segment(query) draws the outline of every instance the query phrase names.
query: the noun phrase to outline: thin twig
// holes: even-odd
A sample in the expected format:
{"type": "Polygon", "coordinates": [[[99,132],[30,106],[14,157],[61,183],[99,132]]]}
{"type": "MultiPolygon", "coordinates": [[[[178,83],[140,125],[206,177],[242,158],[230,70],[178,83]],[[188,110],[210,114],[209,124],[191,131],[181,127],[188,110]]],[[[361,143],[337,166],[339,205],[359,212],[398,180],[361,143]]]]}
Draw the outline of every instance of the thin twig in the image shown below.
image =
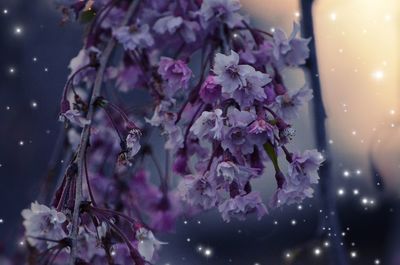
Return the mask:
{"type": "MultiPolygon", "coordinates": [[[[78,166],[78,173],[76,177],[75,198],[72,220],[71,238],[72,242],[71,252],[69,264],[74,265],[77,258],[77,244],[79,225],[80,206],[83,199],[82,188],[83,184],[84,166],[84,159],[86,150],[89,144],[90,129],[94,115],[95,102],[100,95],[104,74],[109,60],[113,51],[116,46],[116,41],[112,37],[109,41],[100,59],[100,66],[97,73],[94,84],[87,115],[89,122],[84,128],[81,135],[81,141],[79,147],[77,156],[75,160],[78,166]]],[[[121,25],[124,26],[128,24],[132,15],[133,15],[140,1],[133,1],[129,8],[121,25]]]]}

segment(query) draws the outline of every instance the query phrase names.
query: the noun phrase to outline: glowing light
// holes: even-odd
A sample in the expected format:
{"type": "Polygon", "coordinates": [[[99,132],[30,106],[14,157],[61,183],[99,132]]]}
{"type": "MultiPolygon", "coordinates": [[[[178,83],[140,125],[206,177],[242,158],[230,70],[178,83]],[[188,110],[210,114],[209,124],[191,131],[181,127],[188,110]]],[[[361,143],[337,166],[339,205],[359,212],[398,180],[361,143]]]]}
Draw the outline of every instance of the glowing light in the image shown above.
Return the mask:
{"type": "Polygon", "coordinates": [[[204,254],[206,257],[210,257],[212,254],[212,250],[209,248],[208,248],[204,250],[204,254]]]}
{"type": "Polygon", "coordinates": [[[19,145],[22,146],[24,145],[24,141],[20,140],[22,141],[19,141],[19,145]]]}
{"type": "Polygon", "coordinates": [[[337,19],[337,14],[334,12],[333,11],[330,15],[330,19],[333,21],[336,21],[337,19]]]}
{"type": "Polygon", "coordinates": [[[0,224],[3,224],[4,222],[4,220],[2,219],[0,219],[0,224]]]}
{"type": "Polygon", "coordinates": [[[295,226],[297,223],[295,219],[291,220],[291,225],[295,226]]]}
{"type": "Polygon", "coordinates": [[[319,248],[315,248],[314,250],[314,254],[317,256],[319,256],[321,253],[321,249],[319,248]]]}
{"type": "Polygon", "coordinates": [[[343,188],[339,188],[341,189],[338,189],[337,193],[339,196],[343,196],[345,194],[345,190],[343,188]]]}
{"type": "Polygon", "coordinates": [[[343,176],[345,177],[349,177],[350,176],[350,172],[348,170],[344,170],[346,171],[343,171],[343,176]]]}
{"type": "Polygon", "coordinates": [[[350,253],[351,258],[356,258],[357,256],[357,252],[353,251],[350,253]]]}
{"type": "Polygon", "coordinates": [[[361,203],[365,205],[368,204],[368,199],[364,197],[365,198],[362,198],[361,202],[363,202],[361,203]]]}
{"type": "Polygon", "coordinates": [[[359,190],[358,189],[354,189],[353,192],[354,195],[358,195],[359,194],[359,190]]]}
{"type": "Polygon", "coordinates": [[[4,9],[3,12],[3,14],[8,14],[8,10],[6,9],[4,9]]]}
{"type": "Polygon", "coordinates": [[[189,238],[187,238],[186,241],[189,242],[192,240],[189,238]]]}
{"type": "Polygon", "coordinates": [[[9,73],[12,74],[14,74],[16,71],[14,67],[10,67],[9,69],[9,73]]]}
{"type": "Polygon", "coordinates": [[[300,18],[300,13],[298,11],[294,13],[294,16],[298,18],[299,16],[300,18]]]}
{"type": "Polygon", "coordinates": [[[390,14],[386,14],[384,17],[384,19],[386,22],[391,21],[392,17],[390,14]]]}
{"type": "Polygon", "coordinates": [[[359,169],[356,170],[356,175],[361,175],[362,171],[359,169]]]}
{"type": "Polygon", "coordinates": [[[380,264],[380,260],[379,259],[375,259],[374,264],[380,264]]]}
{"type": "Polygon", "coordinates": [[[16,26],[14,30],[14,33],[17,35],[21,35],[23,31],[23,30],[20,26],[16,26]]]}
{"type": "Polygon", "coordinates": [[[291,253],[289,252],[288,251],[285,255],[285,257],[289,259],[290,257],[291,259],[291,253]]]}
{"type": "Polygon", "coordinates": [[[393,110],[390,110],[390,113],[389,111],[390,115],[395,115],[395,110],[391,109],[393,110]]]}
{"type": "Polygon", "coordinates": [[[329,241],[325,241],[324,244],[325,247],[329,247],[330,245],[329,241]]]}
{"type": "Polygon", "coordinates": [[[32,101],[31,104],[32,109],[33,108],[37,108],[38,107],[38,103],[36,101],[32,101]]]}
{"type": "Polygon", "coordinates": [[[303,209],[302,205],[298,205],[297,208],[298,210],[302,210],[303,209]]]}
{"type": "Polygon", "coordinates": [[[378,80],[378,81],[383,79],[384,77],[384,72],[381,70],[377,70],[375,71],[371,74],[373,78],[373,79],[378,80]]]}

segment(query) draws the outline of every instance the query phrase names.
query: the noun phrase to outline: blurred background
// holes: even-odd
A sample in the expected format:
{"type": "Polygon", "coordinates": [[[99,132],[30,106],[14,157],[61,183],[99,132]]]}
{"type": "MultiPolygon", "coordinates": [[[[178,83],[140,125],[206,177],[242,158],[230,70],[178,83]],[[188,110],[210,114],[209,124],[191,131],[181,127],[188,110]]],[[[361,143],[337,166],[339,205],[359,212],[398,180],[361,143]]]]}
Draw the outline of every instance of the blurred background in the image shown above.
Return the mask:
{"type": "MultiPolygon", "coordinates": [[[[339,237],[350,264],[379,264],[400,265],[400,167],[399,100],[400,2],[396,0],[316,0],[313,9],[315,36],[323,98],[327,114],[328,143],[331,151],[332,185],[338,209],[333,213],[339,218],[341,229],[339,237]]],[[[59,25],[60,16],[50,1],[30,1],[0,0],[0,243],[0,251],[9,254],[15,248],[20,248],[18,235],[21,228],[20,211],[37,197],[40,179],[44,176],[57,136],[59,125],[57,121],[60,94],[68,73],[67,65],[81,47],[81,31],[76,24],[59,25]]],[[[327,215],[320,207],[320,195],[317,191],[316,197],[299,206],[286,207],[272,211],[260,221],[251,218],[244,222],[223,223],[218,213],[210,212],[179,223],[173,235],[159,235],[168,245],[164,246],[158,263],[163,265],[198,264],[222,265],[329,264],[331,241],[327,227],[320,227],[319,221],[327,215]],[[326,236],[320,237],[322,231],[326,236]]],[[[290,33],[294,21],[302,21],[300,4],[295,0],[241,0],[242,4],[259,27],[271,31],[279,27],[290,33]]],[[[312,111],[306,108],[296,126],[295,148],[310,148],[315,147],[312,111]]],[[[301,87],[306,81],[304,71],[287,71],[288,87],[301,87]]],[[[258,186],[269,187],[269,181],[264,180],[258,186]]],[[[261,187],[267,199],[271,191],[261,187]]]]}

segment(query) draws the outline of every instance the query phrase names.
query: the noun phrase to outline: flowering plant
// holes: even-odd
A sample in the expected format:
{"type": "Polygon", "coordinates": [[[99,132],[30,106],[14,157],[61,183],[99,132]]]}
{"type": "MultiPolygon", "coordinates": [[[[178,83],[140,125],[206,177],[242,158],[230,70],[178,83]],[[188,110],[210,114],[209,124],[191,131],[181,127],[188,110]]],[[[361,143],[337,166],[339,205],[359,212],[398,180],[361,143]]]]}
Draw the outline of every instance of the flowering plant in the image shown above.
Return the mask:
{"type": "Polygon", "coordinates": [[[233,218],[242,220],[253,212],[260,218],[271,208],[286,204],[298,203],[314,194],[312,186],[318,182],[318,169],[324,158],[317,151],[291,152],[286,146],[295,134],[290,122],[298,116],[300,108],[313,97],[309,88],[289,89],[285,84],[281,73],[285,68],[303,65],[309,54],[308,40],[297,37],[300,28],[296,23],[290,37],[280,30],[269,33],[251,26],[248,19],[239,12],[242,5],[236,0],[182,0],[172,1],[150,0],[55,0],[64,14],[63,21],[78,19],[86,26],[84,47],[70,63],[71,72],[62,94],[60,120],[65,123],[72,156],[58,186],[50,207],[34,202],[30,208],[23,211],[26,241],[30,246],[32,263],[59,264],[150,264],[156,259],[157,251],[163,243],[154,237],[154,233],[172,230],[179,217],[193,215],[207,209],[217,208],[224,220],[228,222],[233,218]],[[274,169],[277,188],[267,205],[251,184],[255,178],[265,177],[265,168],[270,165],[274,169]],[[132,109],[132,96],[148,98],[149,103],[132,109]],[[165,150],[164,169],[160,163],[159,149],[165,150]],[[288,170],[283,170],[282,160],[286,160],[288,170]]]}

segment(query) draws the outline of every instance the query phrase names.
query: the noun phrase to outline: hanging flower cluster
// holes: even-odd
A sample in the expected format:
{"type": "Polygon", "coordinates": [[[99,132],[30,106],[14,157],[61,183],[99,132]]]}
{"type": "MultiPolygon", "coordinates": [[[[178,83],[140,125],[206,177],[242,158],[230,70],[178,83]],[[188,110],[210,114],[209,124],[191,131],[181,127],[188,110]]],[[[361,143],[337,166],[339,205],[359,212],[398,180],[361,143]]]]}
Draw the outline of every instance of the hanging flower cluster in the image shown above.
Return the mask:
{"type": "Polygon", "coordinates": [[[291,152],[286,147],[293,137],[292,120],[298,116],[300,109],[313,97],[309,88],[291,89],[285,86],[281,73],[285,68],[303,65],[309,55],[308,40],[298,37],[299,27],[296,23],[290,37],[278,29],[272,34],[250,26],[248,19],[239,12],[242,5],[236,0],[56,0],[64,16],[63,21],[78,19],[87,26],[84,47],[70,63],[71,74],[64,88],[61,102],[60,121],[65,122],[69,146],[69,163],[60,180],[51,207],[35,203],[23,212],[26,242],[31,246],[31,261],[47,264],[150,264],[156,259],[157,251],[163,243],[154,237],[153,232],[171,231],[179,217],[191,215],[207,209],[218,209],[225,222],[235,218],[242,220],[253,212],[260,218],[271,208],[285,204],[298,203],[314,194],[312,186],[318,182],[318,169],[324,158],[317,151],[291,152]],[[277,188],[271,199],[266,199],[253,189],[252,180],[267,176],[265,167],[274,168],[277,188]],[[136,106],[131,102],[132,97],[150,98],[149,103],[136,106]]]}

